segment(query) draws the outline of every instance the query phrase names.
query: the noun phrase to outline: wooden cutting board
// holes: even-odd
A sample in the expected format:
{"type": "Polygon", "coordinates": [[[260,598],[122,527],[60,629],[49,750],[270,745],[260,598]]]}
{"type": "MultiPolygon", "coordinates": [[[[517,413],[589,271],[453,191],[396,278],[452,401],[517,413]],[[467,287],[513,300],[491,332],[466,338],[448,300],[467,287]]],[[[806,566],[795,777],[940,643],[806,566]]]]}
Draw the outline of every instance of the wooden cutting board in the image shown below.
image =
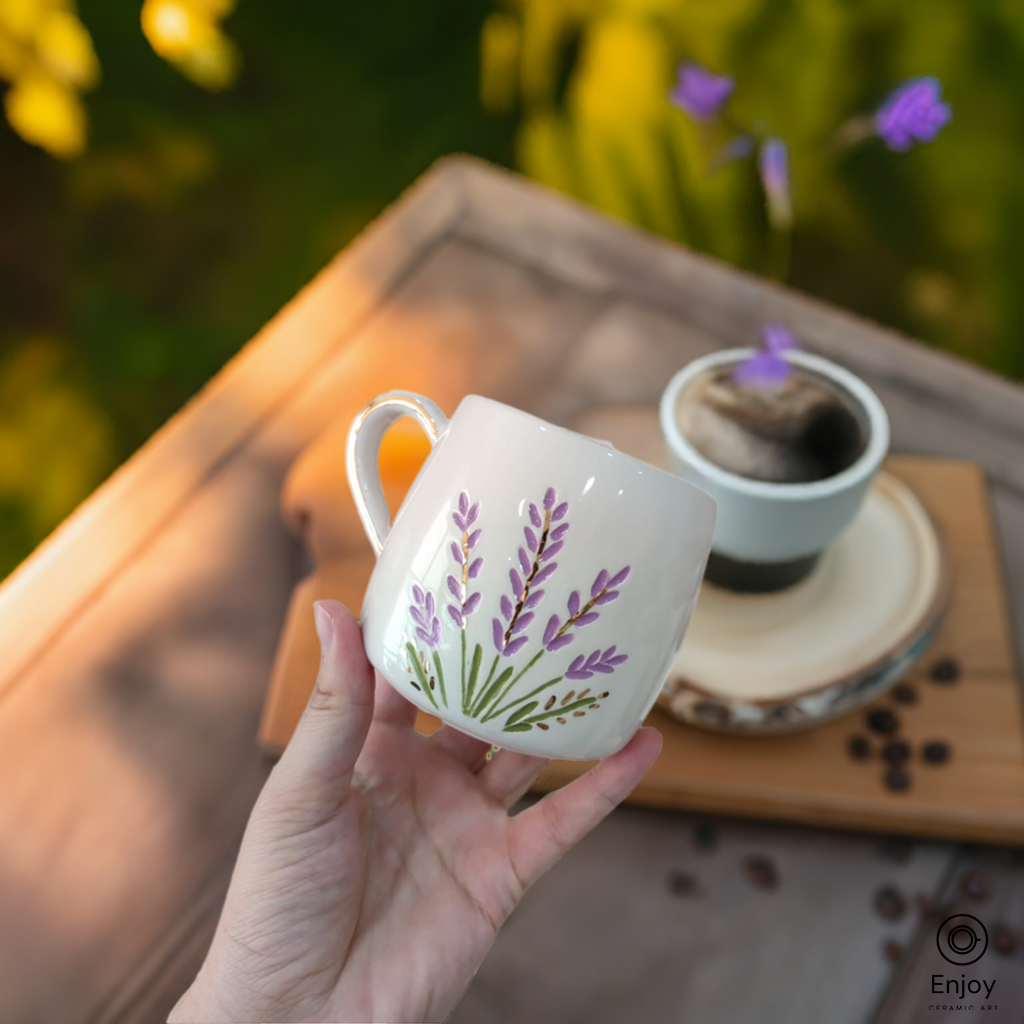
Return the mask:
{"type": "MultiPolygon", "coordinates": [[[[861,710],[806,732],[776,737],[726,736],[683,725],[657,709],[648,720],[664,734],[664,752],[630,799],[638,804],[840,827],[1009,844],[1024,844],[1024,730],[1002,574],[983,471],[971,462],[905,457],[890,457],[886,468],[911,487],[934,520],[948,548],[954,583],[946,615],[932,646],[908,677],[918,696],[917,704],[903,707],[887,697],[870,706],[889,706],[902,720],[901,735],[914,745],[939,738],[952,746],[952,759],[942,767],[925,766],[916,756],[910,765],[911,789],[900,793],[890,792],[883,783],[885,764],[877,758],[865,763],[850,759],[846,743],[854,733],[868,735],[861,710]],[[950,658],[961,674],[955,682],[940,683],[930,678],[936,664],[950,658]]],[[[613,417],[598,412],[575,423],[576,428],[613,441],[618,448],[657,463],[661,442],[653,409],[636,407],[613,417]]],[[[535,788],[545,790],[559,787],[589,768],[589,763],[555,761],[546,770],[535,788]]]]}

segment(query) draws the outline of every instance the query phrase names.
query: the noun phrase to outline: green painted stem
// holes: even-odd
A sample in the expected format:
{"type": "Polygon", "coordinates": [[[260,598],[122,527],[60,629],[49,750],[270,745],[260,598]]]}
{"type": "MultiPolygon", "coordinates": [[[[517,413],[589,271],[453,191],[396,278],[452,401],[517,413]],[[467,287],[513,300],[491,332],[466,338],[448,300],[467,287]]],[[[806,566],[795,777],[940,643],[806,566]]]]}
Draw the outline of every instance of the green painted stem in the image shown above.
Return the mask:
{"type": "Polygon", "coordinates": [[[449,707],[446,694],[446,689],[441,660],[439,652],[435,651],[433,658],[433,663],[437,674],[441,697],[445,707],[449,707]]]}
{"type": "Polygon", "coordinates": [[[422,689],[434,707],[437,708],[437,702],[429,686],[429,682],[426,677],[414,646],[411,642],[407,642],[406,646],[412,666],[420,683],[422,689]]]}
{"type": "MultiPolygon", "coordinates": [[[[524,668],[514,675],[506,687],[494,700],[492,706],[497,706],[505,699],[510,691],[522,676],[533,667],[546,651],[543,647],[527,664],[524,668]]],[[[477,709],[478,713],[483,711],[487,702],[481,702],[477,709]]],[[[486,717],[481,721],[487,721],[486,717]]]]}
{"type": "Polygon", "coordinates": [[[563,676],[559,676],[543,684],[539,687],[527,694],[519,697],[511,701],[502,707],[489,713],[481,722],[486,722],[493,718],[499,717],[503,714],[521,703],[530,699],[549,687],[555,685],[562,680],[563,676]]]}
{"type": "Polygon", "coordinates": [[[479,676],[479,672],[482,659],[483,650],[480,644],[476,644],[474,650],[470,671],[468,684],[468,688],[464,693],[463,712],[468,715],[479,676]]]}
{"type": "Polygon", "coordinates": [[[489,688],[485,689],[483,694],[473,710],[472,717],[475,718],[479,716],[484,708],[488,706],[497,694],[501,692],[502,688],[513,673],[513,666],[507,666],[496,678],[489,688]]]}
{"type": "Polygon", "coordinates": [[[556,707],[547,712],[533,716],[523,721],[532,724],[548,718],[563,716],[585,706],[599,702],[597,696],[589,696],[583,700],[575,701],[563,707],[556,707]]]}
{"type": "Polygon", "coordinates": [[[557,707],[543,713],[526,718],[515,724],[518,725],[532,725],[543,720],[566,715],[580,708],[597,702],[596,698],[592,696],[580,701],[576,701],[563,707],[557,707]]]}
{"type": "MultiPolygon", "coordinates": [[[[499,663],[500,655],[496,655],[486,679],[482,685],[481,692],[486,693],[499,663]]],[[[471,718],[475,718],[480,709],[479,706],[472,705],[472,694],[471,692],[470,707],[467,713],[471,718]]]]}
{"type": "Polygon", "coordinates": [[[466,635],[464,627],[461,631],[461,684],[462,706],[463,713],[466,709],[466,635]]]}

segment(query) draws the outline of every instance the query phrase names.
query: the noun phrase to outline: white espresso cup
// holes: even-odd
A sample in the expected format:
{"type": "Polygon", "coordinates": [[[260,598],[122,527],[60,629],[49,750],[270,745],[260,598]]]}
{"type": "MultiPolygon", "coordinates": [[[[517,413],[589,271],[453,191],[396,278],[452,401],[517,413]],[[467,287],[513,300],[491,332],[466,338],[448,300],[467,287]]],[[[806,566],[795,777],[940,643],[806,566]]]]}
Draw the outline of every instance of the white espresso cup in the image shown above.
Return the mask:
{"type": "Polygon", "coordinates": [[[773,590],[798,582],[813,569],[820,554],[852,521],[888,452],[890,436],[889,423],[884,407],[873,391],[855,375],[826,359],[800,351],[787,352],[785,358],[807,377],[816,378],[841,394],[858,421],[866,441],[862,453],[850,466],[833,476],[809,482],[778,483],[746,478],[721,468],[702,455],[684,436],[678,422],[678,405],[687,388],[706,373],[739,363],[755,353],[752,348],[722,350],[692,361],[671,379],[660,400],[660,422],[670,451],[672,468],[678,475],[707,491],[717,501],[718,517],[708,578],[736,590],[773,590]]]}
{"type": "Polygon", "coordinates": [[[602,758],[622,748],[641,725],[668,673],[695,605],[714,530],[715,502],[701,489],[601,443],[484,397],[466,396],[449,421],[431,400],[397,390],[374,399],[356,418],[347,437],[347,471],[355,503],[377,558],[360,613],[366,652],[373,666],[411,702],[463,732],[503,748],[548,757],[584,760],[602,758]],[[388,427],[403,415],[415,418],[434,446],[391,524],[377,469],[380,442],[388,427]]]}

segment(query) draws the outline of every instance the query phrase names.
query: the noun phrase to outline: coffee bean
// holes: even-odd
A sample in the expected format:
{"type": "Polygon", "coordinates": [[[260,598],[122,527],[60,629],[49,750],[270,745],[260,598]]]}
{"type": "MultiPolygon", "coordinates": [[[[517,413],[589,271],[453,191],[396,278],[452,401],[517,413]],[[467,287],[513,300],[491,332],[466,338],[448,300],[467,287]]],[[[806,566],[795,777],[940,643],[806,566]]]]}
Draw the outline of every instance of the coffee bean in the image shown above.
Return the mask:
{"type": "Polygon", "coordinates": [[[930,741],[923,744],[921,750],[922,758],[927,763],[933,765],[940,765],[945,763],[950,759],[951,751],[949,744],[944,741],[930,741]]]}
{"type": "Polygon", "coordinates": [[[718,842],[718,830],[712,822],[702,820],[695,823],[693,830],[693,840],[696,846],[701,850],[710,851],[716,849],[718,842]]]}
{"type": "Polygon", "coordinates": [[[907,908],[906,901],[900,892],[894,886],[888,885],[880,888],[876,893],[873,901],[873,905],[877,913],[884,919],[890,921],[900,920],[905,914],[907,908]]]}
{"type": "Polygon", "coordinates": [[[890,791],[897,792],[903,792],[909,789],[911,785],[911,777],[909,773],[901,767],[892,767],[886,773],[884,777],[884,784],[890,791]]]}
{"type": "Polygon", "coordinates": [[[885,744],[882,750],[882,758],[893,765],[901,765],[910,759],[911,751],[909,744],[901,740],[892,740],[885,744]]]}
{"type": "Polygon", "coordinates": [[[961,883],[962,892],[970,899],[977,901],[986,901],[991,894],[991,882],[987,875],[980,871],[973,871],[965,875],[961,883]]]}
{"type": "Polygon", "coordinates": [[[669,892],[674,896],[681,898],[687,898],[696,895],[699,887],[696,879],[691,875],[679,870],[674,870],[669,874],[667,885],[669,892]]]}
{"type": "Polygon", "coordinates": [[[743,865],[744,874],[754,887],[765,890],[772,890],[777,888],[779,884],[779,878],[777,870],[773,861],[766,856],[752,856],[745,859],[743,865]]]}
{"type": "Polygon", "coordinates": [[[878,849],[879,855],[884,859],[894,863],[905,863],[910,860],[913,850],[912,842],[902,838],[889,838],[881,842],[878,849]]]}
{"type": "Polygon", "coordinates": [[[952,657],[943,657],[936,661],[932,666],[929,672],[929,676],[933,682],[944,684],[952,683],[959,679],[961,674],[961,667],[959,661],[952,657]]]}
{"type": "Polygon", "coordinates": [[[1011,956],[1017,949],[1019,940],[1015,932],[1005,924],[997,923],[993,929],[993,944],[996,951],[1005,956],[1011,956]]]}
{"type": "Polygon", "coordinates": [[[894,940],[888,940],[884,946],[884,954],[887,960],[893,963],[899,963],[903,957],[904,951],[903,946],[898,942],[894,940]]]}
{"type": "Polygon", "coordinates": [[[899,683],[892,688],[891,693],[893,700],[897,703],[905,705],[912,705],[917,703],[919,698],[916,688],[912,685],[908,683],[899,683]]]}
{"type": "Polygon", "coordinates": [[[862,761],[870,758],[872,751],[871,742],[866,738],[859,735],[854,735],[849,738],[847,746],[847,750],[850,757],[855,760],[862,761]]]}
{"type": "Polygon", "coordinates": [[[867,726],[872,731],[884,735],[895,733],[899,727],[899,719],[889,708],[874,708],[866,713],[865,718],[867,726]]]}

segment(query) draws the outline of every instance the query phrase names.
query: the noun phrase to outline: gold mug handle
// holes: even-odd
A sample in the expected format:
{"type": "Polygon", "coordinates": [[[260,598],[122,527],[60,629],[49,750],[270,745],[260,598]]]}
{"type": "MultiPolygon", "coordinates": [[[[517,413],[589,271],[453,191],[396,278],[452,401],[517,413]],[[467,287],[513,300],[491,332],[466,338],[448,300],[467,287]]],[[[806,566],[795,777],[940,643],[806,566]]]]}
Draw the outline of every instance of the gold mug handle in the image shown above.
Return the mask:
{"type": "Polygon", "coordinates": [[[447,418],[436,404],[428,398],[411,392],[396,390],[381,395],[371,401],[355,418],[348,432],[346,447],[346,471],[355,506],[374,553],[378,558],[390,531],[390,514],[383,491],[379,470],[379,451],[384,434],[400,417],[409,416],[416,420],[434,446],[448,425],[447,418]]]}

